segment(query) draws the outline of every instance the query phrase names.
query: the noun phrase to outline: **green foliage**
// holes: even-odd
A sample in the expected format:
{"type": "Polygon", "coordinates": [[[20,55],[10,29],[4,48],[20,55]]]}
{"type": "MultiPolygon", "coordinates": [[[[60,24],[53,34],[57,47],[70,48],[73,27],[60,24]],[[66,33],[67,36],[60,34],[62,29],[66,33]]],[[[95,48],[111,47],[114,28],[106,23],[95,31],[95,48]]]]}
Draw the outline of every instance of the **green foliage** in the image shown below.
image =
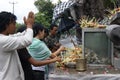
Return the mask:
{"type": "Polygon", "coordinates": [[[40,13],[35,14],[35,22],[41,23],[42,24],[46,27],[48,27],[50,24],[48,20],[48,18],[44,13],[38,12],[40,13]]]}
{"type": "Polygon", "coordinates": [[[61,0],[58,0],[58,4],[62,2],[61,0]]]}
{"type": "Polygon", "coordinates": [[[55,5],[53,4],[52,3],[50,0],[36,0],[38,1],[34,1],[36,2],[34,3],[37,8],[39,12],[35,15],[35,20],[36,22],[40,22],[42,24],[46,27],[48,27],[51,23],[52,22],[53,10],[55,5]]]}
{"type": "Polygon", "coordinates": [[[114,9],[116,6],[116,1],[118,0],[103,0],[104,2],[105,9],[106,8],[114,9]]]}
{"type": "Polygon", "coordinates": [[[22,25],[24,25],[20,23],[16,23],[16,28],[18,28],[22,25]]]}

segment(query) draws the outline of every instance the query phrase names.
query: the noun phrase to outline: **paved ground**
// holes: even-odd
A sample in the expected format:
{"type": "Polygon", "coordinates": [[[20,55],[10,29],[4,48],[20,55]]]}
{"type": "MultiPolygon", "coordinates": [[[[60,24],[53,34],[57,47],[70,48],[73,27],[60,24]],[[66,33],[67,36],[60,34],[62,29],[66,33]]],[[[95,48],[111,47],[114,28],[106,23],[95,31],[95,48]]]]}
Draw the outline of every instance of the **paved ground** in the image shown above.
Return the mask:
{"type": "Polygon", "coordinates": [[[107,66],[101,66],[97,67],[88,67],[86,71],[84,72],[75,71],[77,70],[72,68],[70,69],[71,68],[63,70],[61,69],[56,68],[54,72],[55,73],[50,74],[49,76],[49,80],[120,80],[120,69],[117,69],[113,67],[107,66]]]}

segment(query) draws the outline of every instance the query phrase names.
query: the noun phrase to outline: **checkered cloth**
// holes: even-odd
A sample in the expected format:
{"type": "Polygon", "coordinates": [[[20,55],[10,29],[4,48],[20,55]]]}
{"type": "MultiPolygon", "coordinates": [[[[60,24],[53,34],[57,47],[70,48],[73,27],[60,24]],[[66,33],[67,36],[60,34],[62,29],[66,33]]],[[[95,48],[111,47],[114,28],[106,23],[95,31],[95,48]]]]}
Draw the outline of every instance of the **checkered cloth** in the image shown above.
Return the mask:
{"type": "Polygon", "coordinates": [[[67,2],[63,2],[57,5],[56,6],[54,9],[53,16],[53,20],[59,17],[65,10],[69,8],[74,4],[76,3],[76,0],[70,0],[67,2]]]}

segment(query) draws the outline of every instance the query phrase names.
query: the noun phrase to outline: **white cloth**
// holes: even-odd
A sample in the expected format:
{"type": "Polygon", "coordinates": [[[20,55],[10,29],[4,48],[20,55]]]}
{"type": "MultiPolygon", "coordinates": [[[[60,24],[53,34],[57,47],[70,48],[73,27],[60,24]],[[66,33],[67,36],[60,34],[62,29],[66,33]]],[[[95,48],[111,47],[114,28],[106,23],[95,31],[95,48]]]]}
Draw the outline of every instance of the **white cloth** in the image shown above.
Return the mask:
{"type": "Polygon", "coordinates": [[[40,66],[36,67],[32,65],[31,65],[33,70],[44,71],[45,71],[45,66],[40,66]]]}
{"type": "Polygon", "coordinates": [[[29,28],[25,31],[25,32],[9,36],[8,36],[1,34],[0,35],[0,80],[24,80],[24,72],[23,72],[21,64],[16,50],[22,48],[26,47],[30,44],[31,44],[33,37],[33,30],[29,28]]]}
{"type": "Polygon", "coordinates": [[[63,2],[55,6],[57,7],[54,8],[53,15],[53,20],[58,17],[61,15],[59,14],[62,14],[65,10],[69,8],[74,4],[76,3],[76,0],[70,0],[67,2],[63,2]]]}

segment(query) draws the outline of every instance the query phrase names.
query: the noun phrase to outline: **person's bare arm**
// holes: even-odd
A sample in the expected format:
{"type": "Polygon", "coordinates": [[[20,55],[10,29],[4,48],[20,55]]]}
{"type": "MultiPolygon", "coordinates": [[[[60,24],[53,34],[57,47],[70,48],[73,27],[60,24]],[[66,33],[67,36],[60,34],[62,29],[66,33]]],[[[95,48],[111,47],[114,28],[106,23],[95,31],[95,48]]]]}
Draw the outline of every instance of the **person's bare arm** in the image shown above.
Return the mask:
{"type": "Polygon", "coordinates": [[[49,59],[41,61],[35,60],[35,59],[31,57],[31,59],[30,57],[28,61],[33,65],[36,66],[42,66],[48,64],[53,63],[57,61],[61,61],[60,57],[56,57],[52,59],[49,59]]]}
{"type": "Polygon", "coordinates": [[[59,55],[61,51],[65,50],[65,47],[64,46],[60,46],[59,50],[58,48],[57,50],[56,52],[55,50],[54,54],[53,52],[50,57],[53,58],[59,55]]]}

